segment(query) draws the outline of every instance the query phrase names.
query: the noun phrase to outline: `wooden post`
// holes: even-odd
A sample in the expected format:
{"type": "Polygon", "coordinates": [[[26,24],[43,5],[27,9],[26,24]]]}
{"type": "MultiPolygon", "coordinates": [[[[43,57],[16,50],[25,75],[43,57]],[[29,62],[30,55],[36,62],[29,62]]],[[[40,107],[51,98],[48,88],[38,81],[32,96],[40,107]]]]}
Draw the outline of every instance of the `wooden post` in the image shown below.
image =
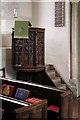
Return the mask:
{"type": "Polygon", "coordinates": [[[71,118],[72,114],[72,107],[71,100],[72,92],[71,91],[67,91],[62,94],[61,95],[61,103],[60,108],[61,106],[60,110],[61,120],[64,120],[66,118],[71,118]]]}

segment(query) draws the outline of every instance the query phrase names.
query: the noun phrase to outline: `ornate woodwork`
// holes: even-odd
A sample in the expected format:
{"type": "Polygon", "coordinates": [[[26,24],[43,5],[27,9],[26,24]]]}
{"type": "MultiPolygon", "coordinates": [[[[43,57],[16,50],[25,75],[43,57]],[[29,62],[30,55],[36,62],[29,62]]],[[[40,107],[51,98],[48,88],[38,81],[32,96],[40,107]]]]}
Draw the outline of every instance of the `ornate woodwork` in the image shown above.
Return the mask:
{"type": "Polygon", "coordinates": [[[14,69],[18,70],[33,71],[38,71],[36,70],[40,71],[44,70],[44,33],[45,29],[40,28],[36,28],[30,27],[29,30],[29,39],[15,38],[14,37],[14,33],[13,31],[12,38],[12,64],[14,69]]]}

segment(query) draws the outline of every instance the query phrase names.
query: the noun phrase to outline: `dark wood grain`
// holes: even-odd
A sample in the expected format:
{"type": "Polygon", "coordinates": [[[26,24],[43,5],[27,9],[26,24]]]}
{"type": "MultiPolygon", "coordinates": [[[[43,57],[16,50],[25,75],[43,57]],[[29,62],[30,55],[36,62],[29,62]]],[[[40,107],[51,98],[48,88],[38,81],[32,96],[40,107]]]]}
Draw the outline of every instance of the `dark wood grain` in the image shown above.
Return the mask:
{"type": "Polygon", "coordinates": [[[40,71],[44,70],[44,63],[45,65],[44,60],[45,62],[44,58],[45,60],[44,55],[44,39],[45,29],[41,28],[36,28],[30,27],[29,30],[29,39],[25,38],[27,39],[18,38],[14,38],[14,33],[13,31],[12,38],[12,65],[15,70],[32,71],[30,70],[35,71],[37,71],[37,68],[39,72],[40,71]]]}

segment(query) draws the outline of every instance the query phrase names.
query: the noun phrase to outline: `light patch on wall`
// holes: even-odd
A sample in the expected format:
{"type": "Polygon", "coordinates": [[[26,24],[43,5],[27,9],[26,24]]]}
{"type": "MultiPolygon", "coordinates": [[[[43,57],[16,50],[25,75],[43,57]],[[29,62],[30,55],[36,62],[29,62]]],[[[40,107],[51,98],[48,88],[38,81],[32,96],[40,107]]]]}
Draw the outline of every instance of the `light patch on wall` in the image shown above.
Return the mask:
{"type": "Polygon", "coordinates": [[[12,20],[1,20],[1,34],[6,34],[11,33],[12,24],[12,20]]]}
{"type": "Polygon", "coordinates": [[[13,2],[2,2],[1,5],[1,19],[5,20],[3,19],[9,20],[13,18],[14,11],[14,7],[17,11],[18,14],[19,12],[19,3],[13,2]]]}
{"type": "Polygon", "coordinates": [[[5,20],[1,20],[1,34],[4,33],[6,33],[6,30],[5,32],[6,28],[6,21],[5,20]]]}
{"type": "Polygon", "coordinates": [[[11,47],[12,40],[10,39],[12,39],[11,36],[12,38],[11,34],[2,34],[2,46],[5,47],[11,47]]]}
{"type": "Polygon", "coordinates": [[[32,2],[54,2],[54,0],[32,0],[32,2]]]}
{"type": "Polygon", "coordinates": [[[31,0],[23,0],[25,1],[21,0],[1,0],[1,2],[31,2],[31,0]]]}
{"type": "Polygon", "coordinates": [[[1,46],[6,47],[10,47],[11,45],[11,34],[12,24],[12,20],[1,20],[1,32],[2,42],[1,46]]]}
{"type": "MultiPolygon", "coordinates": [[[[32,0],[32,2],[51,2],[60,1],[62,0],[32,0]]],[[[65,0],[65,2],[70,2],[70,0],[65,0]]],[[[74,1],[75,1],[76,0],[74,0],[74,1]]],[[[79,0],[77,0],[77,1],[78,1],[79,0]]]]}
{"type": "Polygon", "coordinates": [[[0,68],[2,68],[2,48],[0,46],[0,68]]]}

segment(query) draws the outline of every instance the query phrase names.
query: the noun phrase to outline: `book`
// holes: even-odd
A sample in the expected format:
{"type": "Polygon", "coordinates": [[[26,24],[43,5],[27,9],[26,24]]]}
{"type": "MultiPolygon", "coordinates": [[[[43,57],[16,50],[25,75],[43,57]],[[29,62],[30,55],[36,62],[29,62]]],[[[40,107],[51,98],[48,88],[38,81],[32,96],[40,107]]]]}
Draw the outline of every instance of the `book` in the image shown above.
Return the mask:
{"type": "Polygon", "coordinates": [[[17,99],[25,101],[30,95],[30,91],[25,89],[19,88],[18,88],[15,95],[15,99],[16,97],[17,99]]]}
{"type": "Polygon", "coordinates": [[[10,85],[4,84],[3,83],[1,90],[1,94],[8,96],[12,96],[14,92],[15,88],[15,87],[10,85]]]}
{"type": "Polygon", "coordinates": [[[27,102],[34,104],[39,102],[42,101],[42,100],[38,98],[33,97],[31,98],[26,99],[26,103],[27,102]]]}
{"type": "Polygon", "coordinates": [[[55,112],[59,112],[59,107],[60,106],[52,105],[48,107],[48,110],[51,110],[55,112]]]}

